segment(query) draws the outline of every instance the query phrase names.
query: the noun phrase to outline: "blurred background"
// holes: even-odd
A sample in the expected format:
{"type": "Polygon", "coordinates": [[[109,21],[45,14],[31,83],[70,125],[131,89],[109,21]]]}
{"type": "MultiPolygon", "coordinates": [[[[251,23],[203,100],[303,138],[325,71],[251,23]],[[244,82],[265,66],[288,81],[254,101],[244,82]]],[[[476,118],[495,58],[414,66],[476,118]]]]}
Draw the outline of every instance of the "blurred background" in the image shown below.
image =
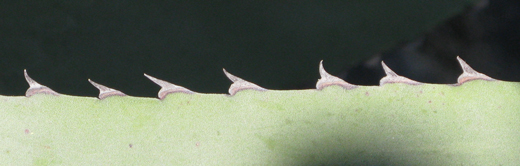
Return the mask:
{"type": "Polygon", "coordinates": [[[300,89],[313,88],[319,76],[318,63],[322,59],[328,72],[354,84],[367,85],[377,85],[384,74],[380,64],[381,60],[399,74],[421,82],[438,83],[455,83],[458,76],[462,71],[455,58],[458,54],[475,69],[494,78],[511,81],[520,81],[520,57],[520,2],[515,0],[434,0],[428,1],[406,0],[396,1],[392,0],[300,1],[193,1],[180,2],[164,0],[145,1],[141,0],[29,0],[25,1],[4,1],[0,3],[0,95],[23,95],[28,86],[23,77],[23,69],[27,69],[32,78],[60,93],[85,96],[97,96],[98,91],[87,82],[88,78],[130,95],[154,97],[160,88],[144,77],[145,73],[198,92],[209,93],[226,93],[231,83],[222,72],[222,68],[244,79],[269,89],[300,89]]]}

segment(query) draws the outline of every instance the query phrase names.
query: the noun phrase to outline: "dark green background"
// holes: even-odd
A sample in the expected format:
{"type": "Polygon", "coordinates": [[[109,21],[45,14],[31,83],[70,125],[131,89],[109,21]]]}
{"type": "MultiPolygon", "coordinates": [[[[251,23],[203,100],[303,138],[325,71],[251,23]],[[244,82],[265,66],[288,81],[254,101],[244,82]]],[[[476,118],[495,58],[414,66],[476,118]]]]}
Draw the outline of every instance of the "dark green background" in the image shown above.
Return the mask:
{"type": "Polygon", "coordinates": [[[80,1],[49,0],[45,1],[16,1],[2,2],[0,9],[2,21],[0,25],[0,95],[22,95],[28,86],[23,78],[23,69],[27,69],[30,75],[39,82],[61,93],[79,95],[96,96],[98,91],[87,82],[87,78],[134,96],[155,96],[159,88],[144,77],[143,72],[185,87],[194,91],[208,93],[226,93],[230,82],[222,72],[222,67],[236,75],[269,89],[288,89],[313,88],[312,84],[319,78],[318,61],[324,60],[325,67],[331,74],[338,74],[352,67],[369,56],[382,52],[402,42],[412,39],[473,4],[473,0],[446,0],[428,1],[406,0],[399,1],[387,0],[311,1],[286,2],[272,1],[189,1],[183,2],[122,0],[104,1],[86,0],[80,1]]]}

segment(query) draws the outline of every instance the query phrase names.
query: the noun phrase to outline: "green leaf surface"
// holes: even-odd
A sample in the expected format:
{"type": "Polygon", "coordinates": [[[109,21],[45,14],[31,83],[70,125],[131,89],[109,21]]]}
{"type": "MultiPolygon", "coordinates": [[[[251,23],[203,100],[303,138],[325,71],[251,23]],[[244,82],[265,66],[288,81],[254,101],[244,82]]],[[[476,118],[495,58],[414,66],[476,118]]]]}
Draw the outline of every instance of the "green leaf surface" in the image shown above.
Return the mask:
{"type": "Polygon", "coordinates": [[[350,90],[335,86],[326,88],[321,91],[309,90],[276,91],[272,90],[262,92],[249,90],[242,91],[233,96],[221,94],[171,94],[163,101],[153,98],[129,97],[111,97],[101,100],[89,97],[37,95],[28,98],[20,97],[0,96],[0,126],[0,162],[9,165],[306,165],[515,165],[520,163],[520,83],[476,80],[459,86],[427,84],[420,85],[388,84],[381,86],[363,86],[350,90]]]}

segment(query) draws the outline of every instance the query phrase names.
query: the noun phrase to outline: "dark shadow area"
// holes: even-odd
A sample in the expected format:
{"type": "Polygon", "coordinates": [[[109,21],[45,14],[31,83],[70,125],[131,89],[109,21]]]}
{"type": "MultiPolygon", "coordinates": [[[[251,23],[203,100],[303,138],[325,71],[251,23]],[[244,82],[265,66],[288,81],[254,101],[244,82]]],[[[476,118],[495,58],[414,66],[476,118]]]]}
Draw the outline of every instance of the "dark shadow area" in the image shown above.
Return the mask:
{"type": "Polygon", "coordinates": [[[74,1],[49,0],[5,1],[0,4],[1,21],[0,28],[0,95],[22,95],[28,87],[22,75],[24,68],[37,81],[63,94],[96,96],[98,92],[87,82],[89,78],[97,82],[135,96],[155,96],[159,88],[144,77],[143,72],[185,87],[194,91],[208,93],[212,92],[225,93],[231,82],[222,74],[222,68],[226,68],[231,73],[269,89],[288,89],[313,88],[318,76],[318,62],[323,59],[327,70],[333,74],[352,67],[368,57],[393,47],[398,42],[412,40],[427,30],[472,5],[468,0],[434,1],[420,2],[415,0],[395,1],[386,0],[366,1],[301,1],[297,3],[272,1],[240,1],[224,2],[188,1],[184,2],[125,0],[103,1],[82,0],[74,1]]]}
{"type": "Polygon", "coordinates": [[[390,50],[381,53],[350,69],[343,77],[348,81],[355,84],[370,85],[379,84],[379,79],[385,75],[379,61],[382,60],[397,73],[421,82],[436,83],[455,83],[462,70],[455,57],[459,56],[477,71],[497,79],[509,81],[520,81],[520,75],[516,74],[520,71],[520,21],[520,2],[512,0],[498,0],[494,1],[482,1],[476,6],[468,9],[463,13],[453,17],[442,24],[427,32],[422,36],[413,41],[404,43],[390,50]]]}

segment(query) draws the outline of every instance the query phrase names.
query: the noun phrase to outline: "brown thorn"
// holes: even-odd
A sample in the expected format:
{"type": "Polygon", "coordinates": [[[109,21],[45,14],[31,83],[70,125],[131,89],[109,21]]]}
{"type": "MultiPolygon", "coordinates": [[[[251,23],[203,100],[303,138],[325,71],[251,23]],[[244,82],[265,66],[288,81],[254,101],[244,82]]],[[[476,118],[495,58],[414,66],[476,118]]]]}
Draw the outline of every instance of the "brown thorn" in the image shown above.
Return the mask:
{"type": "Polygon", "coordinates": [[[25,94],[26,97],[28,97],[32,96],[36,94],[48,94],[56,96],[59,96],[60,94],[54,91],[46,86],[40,84],[28,76],[26,69],[24,69],[24,76],[26,80],[30,87],[27,90],[25,94]]]}
{"type": "Polygon", "coordinates": [[[398,75],[392,70],[382,61],[381,60],[382,66],[386,74],[386,76],[381,79],[380,82],[380,86],[385,85],[383,84],[398,83],[402,83],[412,85],[418,85],[423,84],[423,83],[415,81],[405,77],[398,75]]]}
{"type": "Polygon", "coordinates": [[[228,91],[229,91],[230,95],[234,95],[239,91],[243,90],[250,89],[261,91],[265,91],[268,90],[255,84],[244,80],[227,72],[224,68],[223,70],[225,74],[233,83],[230,87],[228,91]]]}
{"type": "Polygon", "coordinates": [[[320,72],[321,79],[318,79],[318,81],[316,85],[317,90],[321,90],[326,87],[334,85],[340,86],[346,89],[353,89],[357,87],[358,86],[350,84],[339,78],[335,76],[331,75],[327,72],[325,70],[323,66],[323,60],[321,60],[319,66],[319,74],[320,72]]]}
{"type": "Polygon", "coordinates": [[[145,76],[153,82],[158,85],[162,87],[161,88],[158,93],[158,95],[159,99],[163,100],[168,94],[173,93],[180,93],[193,94],[194,92],[184,87],[176,85],[166,81],[159,79],[156,78],[146,74],[145,72],[144,76],[145,76]]]}
{"type": "Polygon", "coordinates": [[[459,85],[472,80],[477,80],[477,79],[489,81],[494,81],[497,79],[494,79],[484,74],[480,73],[476,71],[472,68],[463,60],[458,56],[457,55],[457,60],[458,60],[463,70],[463,73],[458,77],[457,81],[459,85]]]}
{"type": "Polygon", "coordinates": [[[99,96],[98,96],[101,100],[111,96],[127,96],[127,95],[120,91],[106,87],[106,86],[99,84],[89,79],[88,80],[89,82],[100,91],[99,96]]]}

